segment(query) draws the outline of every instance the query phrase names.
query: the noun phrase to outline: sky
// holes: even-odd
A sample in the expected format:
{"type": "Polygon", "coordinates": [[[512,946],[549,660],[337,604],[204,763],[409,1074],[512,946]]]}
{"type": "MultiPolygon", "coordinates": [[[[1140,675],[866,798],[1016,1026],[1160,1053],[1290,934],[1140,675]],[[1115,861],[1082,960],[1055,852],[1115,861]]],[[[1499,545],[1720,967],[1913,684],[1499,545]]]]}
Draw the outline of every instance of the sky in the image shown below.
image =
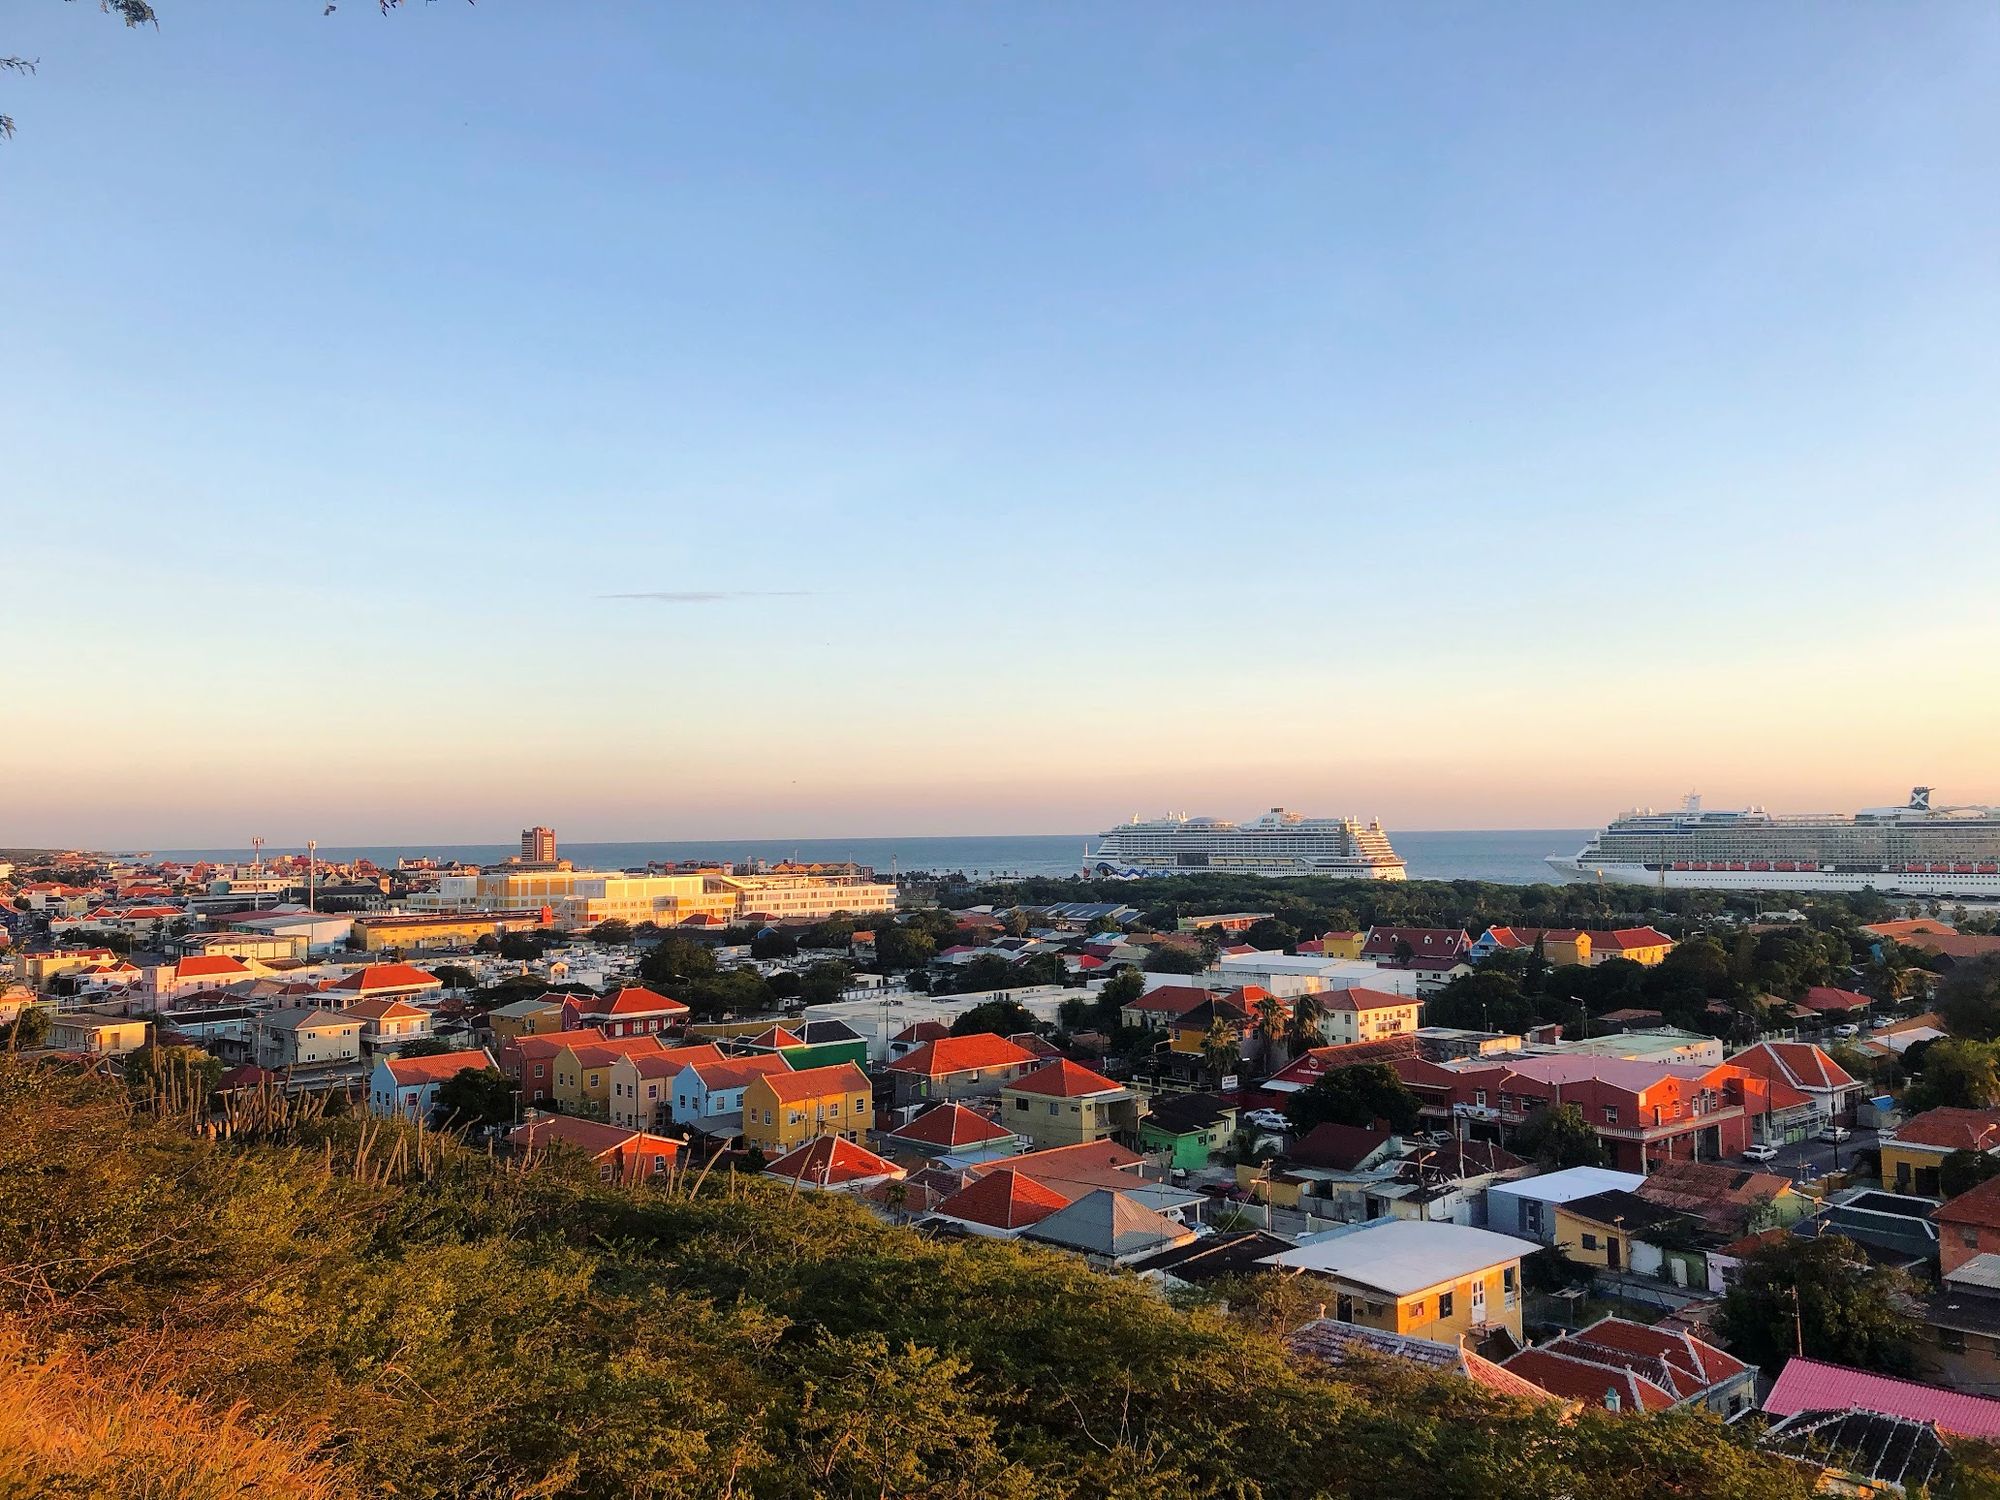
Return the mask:
{"type": "Polygon", "coordinates": [[[1088,831],[1141,811],[1359,813],[1401,828],[1579,827],[1698,788],[1712,805],[1819,811],[1898,802],[1919,781],[1948,801],[2000,801],[2000,419],[2000,8],[1960,4],[971,4],[434,3],[386,17],[354,0],[158,0],[159,28],[128,31],[90,5],[20,0],[0,11],[0,50],[39,61],[33,77],[1,76],[0,397],[0,845],[495,842],[536,821],[572,840],[1088,831]]]}

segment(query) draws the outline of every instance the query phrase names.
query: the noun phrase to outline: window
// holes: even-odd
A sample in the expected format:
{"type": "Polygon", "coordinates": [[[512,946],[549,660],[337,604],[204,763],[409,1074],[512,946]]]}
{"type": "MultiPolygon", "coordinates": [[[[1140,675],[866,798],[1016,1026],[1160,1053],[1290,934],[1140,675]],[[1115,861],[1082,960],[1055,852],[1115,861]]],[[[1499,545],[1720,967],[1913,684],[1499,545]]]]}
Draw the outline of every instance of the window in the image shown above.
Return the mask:
{"type": "Polygon", "coordinates": [[[1963,1352],[1965,1348],[1965,1336],[1962,1331],[1948,1328],[1939,1328],[1938,1333],[1938,1344],[1940,1348],[1949,1352],[1963,1352]]]}
{"type": "Polygon", "coordinates": [[[1614,1105],[1604,1105],[1603,1110],[1604,1123],[1614,1125],[1618,1123],[1618,1108],[1614,1105]]]}
{"type": "Polygon", "coordinates": [[[1414,1298],[1409,1305],[1409,1314],[1413,1320],[1423,1320],[1425,1313],[1426,1301],[1422,1298],[1414,1298]]]}
{"type": "Polygon", "coordinates": [[[1581,1235],[1581,1247],[1585,1250],[1596,1250],[1598,1246],[1597,1236],[1593,1233],[1586,1232],[1581,1235]]]}
{"type": "Polygon", "coordinates": [[[1487,1104],[1487,1094],[1485,1090],[1480,1089],[1475,1091],[1474,1101],[1475,1107],[1484,1108],[1487,1104]]]}
{"type": "Polygon", "coordinates": [[[1021,1097],[1016,1097],[1015,1104],[1018,1111],[1026,1111],[1030,1108],[1028,1099],[1021,1097]]]}
{"type": "Polygon", "coordinates": [[[1509,1265],[1503,1268],[1502,1277],[1503,1289],[1509,1293],[1515,1291],[1516,1277],[1516,1266],[1509,1265]]]}
{"type": "Polygon", "coordinates": [[[1979,1239],[1977,1230],[1973,1228],[1963,1228],[1960,1232],[1962,1245],[1966,1248],[1977,1248],[1979,1239]]]}
{"type": "Polygon", "coordinates": [[[1440,1294],[1438,1301],[1438,1316],[1441,1320],[1453,1316],[1455,1301],[1454,1293],[1448,1292],[1440,1294]]]}
{"type": "Polygon", "coordinates": [[[1048,1105],[1048,1111],[1049,1115],[1054,1116],[1058,1115],[1060,1111],[1060,1105],[1056,1102],[1050,1102],[1048,1105]]]}

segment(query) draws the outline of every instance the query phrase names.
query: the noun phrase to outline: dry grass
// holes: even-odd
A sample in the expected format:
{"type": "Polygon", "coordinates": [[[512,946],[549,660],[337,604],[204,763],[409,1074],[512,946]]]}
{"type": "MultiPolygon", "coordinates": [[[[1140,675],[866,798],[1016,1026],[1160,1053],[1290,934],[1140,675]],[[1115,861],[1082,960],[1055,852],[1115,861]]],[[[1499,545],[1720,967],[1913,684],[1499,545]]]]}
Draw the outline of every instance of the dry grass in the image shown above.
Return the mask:
{"type": "Polygon", "coordinates": [[[0,1500],[214,1500],[268,1497],[272,1500],[337,1500],[349,1493],[314,1450],[316,1434],[299,1441],[262,1434],[248,1424],[243,1406],[217,1411],[179,1396],[154,1381],[94,1368],[74,1352],[41,1348],[20,1323],[0,1320],[0,1500]]]}

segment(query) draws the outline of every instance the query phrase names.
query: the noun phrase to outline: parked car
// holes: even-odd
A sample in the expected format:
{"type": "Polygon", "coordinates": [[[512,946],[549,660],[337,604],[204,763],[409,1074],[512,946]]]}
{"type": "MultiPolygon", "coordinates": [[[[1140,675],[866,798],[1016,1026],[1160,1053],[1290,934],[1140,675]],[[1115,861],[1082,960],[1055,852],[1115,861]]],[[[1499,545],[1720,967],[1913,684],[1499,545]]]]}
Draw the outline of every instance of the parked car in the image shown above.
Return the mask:
{"type": "Polygon", "coordinates": [[[1779,1153],[1777,1147],[1765,1144],[1752,1144],[1741,1153],[1744,1159],[1755,1162],[1764,1163],[1775,1160],[1779,1153]]]}
{"type": "Polygon", "coordinates": [[[1828,1125],[1818,1132],[1817,1139],[1826,1142],[1836,1143],[1846,1141],[1851,1137],[1852,1133],[1848,1128],[1838,1125],[1828,1125]]]}
{"type": "Polygon", "coordinates": [[[1839,1038],[1852,1038],[1859,1035],[1860,1028],[1853,1024],[1845,1024],[1835,1027],[1834,1035],[1839,1038]]]}
{"type": "Polygon", "coordinates": [[[1290,1123],[1286,1115],[1280,1111],[1267,1108],[1260,1108],[1246,1113],[1243,1117],[1245,1123],[1261,1129],[1280,1131],[1290,1130],[1290,1123]]]}

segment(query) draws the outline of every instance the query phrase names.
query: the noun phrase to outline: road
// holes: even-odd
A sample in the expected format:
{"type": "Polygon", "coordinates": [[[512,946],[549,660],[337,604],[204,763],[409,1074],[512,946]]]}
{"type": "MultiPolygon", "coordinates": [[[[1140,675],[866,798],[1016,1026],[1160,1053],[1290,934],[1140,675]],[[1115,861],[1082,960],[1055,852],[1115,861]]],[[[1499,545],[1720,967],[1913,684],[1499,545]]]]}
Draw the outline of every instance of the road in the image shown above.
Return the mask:
{"type": "Polygon", "coordinates": [[[1827,1175],[1829,1171],[1852,1165],[1856,1149],[1875,1146],[1878,1133],[1872,1129],[1855,1129],[1848,1140],[1836,1144],[1813,1139],[1781,1147],[1777,1159],[1763,1164],[1736,1157],[1735,1162],[1745,1167],[1786,1176],[1799,1183],[1827,1175]]]}

